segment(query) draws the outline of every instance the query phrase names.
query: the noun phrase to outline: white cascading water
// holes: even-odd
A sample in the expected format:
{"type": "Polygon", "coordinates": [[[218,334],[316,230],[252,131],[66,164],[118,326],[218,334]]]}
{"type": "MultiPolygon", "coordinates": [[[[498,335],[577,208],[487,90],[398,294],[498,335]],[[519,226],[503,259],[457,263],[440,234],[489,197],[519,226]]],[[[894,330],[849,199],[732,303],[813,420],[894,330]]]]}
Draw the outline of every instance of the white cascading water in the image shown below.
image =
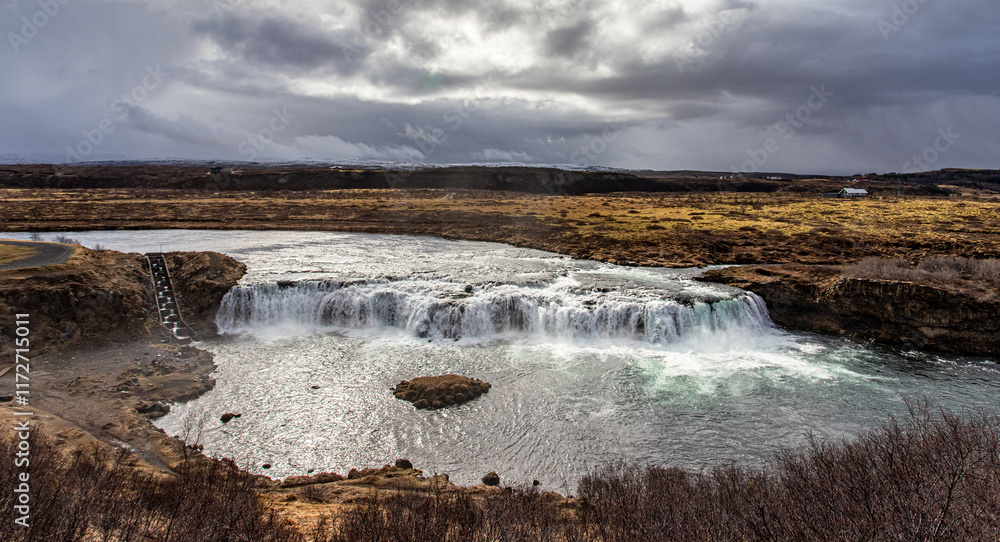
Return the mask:
{"type": "Polygon", "coordinates": [[[559,339],[621,339],[663,345],[699,335],[732,332],[759,334],[771,326],[763,300],[751,293],[743,293],[731,298],[712,301],[677,301],[646,291],[598,291],[583,289],[566,280],[544,285],[485,285],[473,287],[438,281],[383,281],[346,284],[315,281],[291,285],[261,284],[233,288],[223,301],[216,320],[220,331],[229,334],[250,332],[276,326],[327,327],[337,329],[395,328],[405,330],[415,337],[437,339],[487,339],[525,336],[559,339]]]}

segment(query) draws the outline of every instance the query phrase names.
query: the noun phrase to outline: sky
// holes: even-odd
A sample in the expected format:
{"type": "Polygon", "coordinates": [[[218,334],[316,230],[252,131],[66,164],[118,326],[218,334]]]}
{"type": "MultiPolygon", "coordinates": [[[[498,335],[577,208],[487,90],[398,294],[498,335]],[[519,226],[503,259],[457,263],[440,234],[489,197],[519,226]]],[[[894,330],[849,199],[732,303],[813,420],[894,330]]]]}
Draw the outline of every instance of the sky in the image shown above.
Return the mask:
{"type": "Polygon", "coordinates": [[[843,174],[923,171],[949,167],[1000,169],[1000,1],[988,0],[355,0],[340,1],[211,0],[0,0],[0,159],[10,161],[78,162],[112,159],[204,159],[229,161],[366,160],[437,163],[498,163],[565,164],[636,169],[843,174]]]}

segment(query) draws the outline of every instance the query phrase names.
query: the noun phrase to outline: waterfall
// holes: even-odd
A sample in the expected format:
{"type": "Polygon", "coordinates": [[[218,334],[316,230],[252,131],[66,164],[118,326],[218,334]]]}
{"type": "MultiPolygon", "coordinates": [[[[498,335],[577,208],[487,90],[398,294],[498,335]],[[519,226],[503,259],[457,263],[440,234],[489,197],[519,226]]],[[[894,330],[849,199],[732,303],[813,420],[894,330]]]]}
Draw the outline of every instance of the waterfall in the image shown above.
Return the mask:
{"type": "Polygon", "coordinates": [[[559,339],[624,339],[656,344],[668,344],[700,335],[733,332],[759,334],[771,326],[766,307],[757,295],[746,292],[727,299],[681,301],[663,298],[648,291],[592,291],[549,285],[484,285],[475,289],[441,281],[402,280],[353,283],[306,282],[290,285],[264,284],[236,287],[225,296],[216,319],[221,333],[248,333],[280,325],[342,329],[395,328],[405,330],[420,338],[446,339],[538,336],[559,339]]]}

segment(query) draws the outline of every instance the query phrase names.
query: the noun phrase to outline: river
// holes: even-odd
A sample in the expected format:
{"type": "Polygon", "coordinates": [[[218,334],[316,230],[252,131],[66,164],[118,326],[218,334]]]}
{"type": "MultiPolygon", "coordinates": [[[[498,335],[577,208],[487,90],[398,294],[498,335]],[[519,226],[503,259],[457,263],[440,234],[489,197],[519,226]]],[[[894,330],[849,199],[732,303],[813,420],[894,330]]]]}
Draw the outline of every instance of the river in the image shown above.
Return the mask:
{"type": "Polygon", "coordinates": [[[498,244],[403,236],[319,232],[215,231],[166,230],[69,233],[87,245],[126,251],[215,250],[247,263],[249,272],[225,298],[217,318],[223,337],[198,344],[215,354],[217,387],[196,401],[178,405],[156,424],[173,435],[198,426],[206,454],[231,457],[248,470],[276,477],[377,466],[405,457],[426,472],[448,473],[454,482],[468,485],[494,469],[510,484],[540,480],[545,488],[572,493],[580,476],[608,461],[622,460],[698,470],[729,462],[758,466],[783,448],[800,446],[810,433],[822,439],[848,438],[906,410],[906,400],[922,398],[955,410],[1000,405],[1000,368],[989,361],[874,348],[833,337],[784,331],[771,324],[763,301],[749,292],[690,280],[700,271],[622,267],[498,244]],[[494,384],[489,393],[467,404],[434,411],[419,410],[391,395],[390,388],[402,379],[447,373],[471,376],[494,384]],[[232,410],[243,415],[224,425],[218,416],[232,410]]]}

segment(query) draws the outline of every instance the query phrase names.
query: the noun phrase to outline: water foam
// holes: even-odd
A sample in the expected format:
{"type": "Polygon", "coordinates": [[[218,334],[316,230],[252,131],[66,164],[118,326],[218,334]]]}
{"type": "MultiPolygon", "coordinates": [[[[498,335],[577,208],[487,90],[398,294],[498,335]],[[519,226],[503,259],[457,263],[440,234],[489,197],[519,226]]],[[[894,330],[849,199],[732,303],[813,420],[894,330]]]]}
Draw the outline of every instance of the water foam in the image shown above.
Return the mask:
{"type": "Polygon", "coordinates": [[[260,284],[235,287],[225,296],[216,320],[221,332],[230,334],[247,333],[257,335],[278,326],[283,328],[382,329],[404,330],[413,337],[435,339],[486,339],[516,337],[530,337],[563,340],[627,340],[662,345],[726,334],[759,335],[772,327],[764,302],[753,293],[741,293],[729,298],[704,301],[670,299],[653,290],[594,290],[575,286],[571,280],[532,285],[486,284],[474,287],[438,280],[378,280],[349,283],[321,281],[305,282],[292,285],[260,284]]]}

